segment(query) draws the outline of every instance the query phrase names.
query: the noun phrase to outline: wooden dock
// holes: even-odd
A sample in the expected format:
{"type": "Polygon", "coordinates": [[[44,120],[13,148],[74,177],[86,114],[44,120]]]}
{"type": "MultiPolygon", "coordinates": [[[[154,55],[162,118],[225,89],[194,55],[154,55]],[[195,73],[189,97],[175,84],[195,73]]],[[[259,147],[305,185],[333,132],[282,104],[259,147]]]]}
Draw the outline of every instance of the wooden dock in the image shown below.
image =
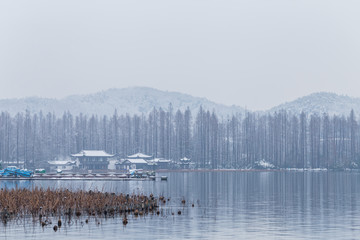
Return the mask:
{"type": "MultiPolygon", "coordinates": [[[[17,180],[31,180],[29,181],[36,180],[66,180],[77,181],[75,180],[81,181],[85,180],[98,181],[108,181],[106,180],[113,181],[155,181],[156,177],[131,177],[130,175],[122,174],[35,174],[31,177],[0,177],[0,181],[17,180]]],[[[160,179],[160,177],[157,177],[158,178],[160,179]]]]}

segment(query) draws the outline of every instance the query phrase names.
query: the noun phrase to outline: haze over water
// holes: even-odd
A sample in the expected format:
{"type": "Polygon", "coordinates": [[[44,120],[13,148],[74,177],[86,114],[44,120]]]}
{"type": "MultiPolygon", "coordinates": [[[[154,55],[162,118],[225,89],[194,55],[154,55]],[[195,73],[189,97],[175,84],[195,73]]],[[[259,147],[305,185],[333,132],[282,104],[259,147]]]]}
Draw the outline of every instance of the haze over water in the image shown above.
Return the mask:
{"type": "Polygon", "coordinates": [[[41,187],[80,189],[87,189],[128,193],[140,193],[162,195],[172,199],[165,205],[160,216],[150,215],[136,218],[129,216],[129,224],[124,228],[121,218],[98,219],[102,223],[98,226],[91,217],[89,224],[80,224],[86,218],[74,219],[69,226],[65,225],[60,231],[54,232],[51,225],[42,229],[38,223],[29,222],[25,224],[21,221],[0,227],[0,235],[7,239],[68,239],[117,239],[121,238],[134,239],[288,239],[358,239],[360,231],[360,173],[356,172],[191,172],[181,173],[165,173],[169,178],[167,182],[161,181],[97,181],[93,182],[85,181],[1,181],[0,186],[10,188],[20,187],[31,188],[36,186],[41,187]],[[183,198],[187,201],[184,207],[180,202],[183,198]],[[182,211],[182,215],[177,215],[178,210],[182,211]],[[190,207],[193,202],[195,207],[190,207]]]}

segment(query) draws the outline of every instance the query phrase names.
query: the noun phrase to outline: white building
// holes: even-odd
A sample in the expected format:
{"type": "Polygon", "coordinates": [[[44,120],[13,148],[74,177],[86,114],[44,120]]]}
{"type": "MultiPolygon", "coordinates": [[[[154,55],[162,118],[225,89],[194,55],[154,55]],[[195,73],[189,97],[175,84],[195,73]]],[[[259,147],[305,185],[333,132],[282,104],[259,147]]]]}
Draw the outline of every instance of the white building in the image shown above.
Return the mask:
{"type": "Polygon", "coordinates": [[[115,156],[113,154],[109,154],[104,151],[100,150],[84,150],[76,154],[72,154],[71,156],[79,161],[79,166],[80,170],[100,170],[104,171],[108,170],[109,160],[111,158],[115,156]]]}
{"type": "Polygon", "coordinates": [[[177,164],[179,164],[181,168],[187,169],[190,168],[191,164],[192,165],[191,159],[190,159],[186,157],[183,158],[179,160],[181,161],[177,164]]]}
{"type": "Polygon", "coordinates": [[[57,170],[61,170],[63,172],[72,172],[74,168],[76,165],[76,161],[66,160],[55,160],[53,161],[48,161],[49,167],[50,172],[57,172],[57,170]]]}
{"type": "Polygon", "coordinates": [[[153,158],[152,156],[141,153],[137,153],[132,155],[127,156],[127,159],[140,159],[149,160],[153,158]]]}
{"type": "Polygon", "coordinates": [[[171,163],[171,160],[169,160],[162,158],[155,158],[151,160],[149,160],[147,161],[150,167],[151,165],[153,169],[157,168],[158,169],[168,169],[171,163]]]}

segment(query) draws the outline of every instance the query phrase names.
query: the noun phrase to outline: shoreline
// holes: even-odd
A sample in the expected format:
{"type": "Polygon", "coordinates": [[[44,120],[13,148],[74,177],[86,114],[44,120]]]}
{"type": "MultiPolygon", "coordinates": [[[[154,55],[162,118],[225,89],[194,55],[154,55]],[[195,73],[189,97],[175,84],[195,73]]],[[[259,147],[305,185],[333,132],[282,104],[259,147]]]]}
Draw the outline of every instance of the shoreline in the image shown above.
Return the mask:
{"type": "MultiPolygon", "coordinates": [[[[31,177],[0,177],[0,181],[15,180],[35,180],[33,181],[42,180],[49,180],[54,181],[58,180],[75,181],[82,181],[86,180],[97,181],[104,181],[108,180],[113,181],[161,181],[162,176],[157,176],[153,178],[145,177],[134,178],[124,177],[120,177],[113,173],[109,173],[107,174],[99,174],[99,176],[81,176],[73,174],[53,175],[55,174],[43,175],[35,175],[31,177]]],[[[338,170],[330,169],[292,169],[294,168],[288,169],[282,169],[162,169],[156,170],[156,174],[171,173],[177,173],[213,172],[360,172],[360,169],[342,169],[338,170]]]]}
{"type": "Polygon", "coordinates": [[[157,173],[174,172],[360,172],[360,169],[330,169],[322,168],[314,169],[304,168],[306,169],[298,168],[284,168],[282,169],[162,169],[156,170],[157,173]]]}

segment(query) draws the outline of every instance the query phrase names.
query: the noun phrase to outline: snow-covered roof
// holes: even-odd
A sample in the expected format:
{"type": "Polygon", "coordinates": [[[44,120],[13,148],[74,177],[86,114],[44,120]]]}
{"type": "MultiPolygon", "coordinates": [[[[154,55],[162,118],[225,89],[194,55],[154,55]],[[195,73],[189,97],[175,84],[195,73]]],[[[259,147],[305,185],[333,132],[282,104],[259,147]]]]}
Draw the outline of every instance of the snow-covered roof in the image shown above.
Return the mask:
{"type": "Polygon", "coordinates": [[[169,160],[161,158],[156,158],[152,160],[147,161],[149,162],[160,163],[169,163],[172,161],[170,160],[169,160]]]}
{"type": "Polygon", "coordinates": [[[137,154],[129,155],[128,158],[149,158],[153,157],[142,153],[135,153],[137,154]]]}
{"type": "Polygon", "coordinates": [[[51,165],[68,165],[75,164],[75,161],[65,160],[57,160],[53,161],[49,161],[47,162],[51,165]]]}
{"type": "Polygon", "coordinates": [[[88,157],[113,157],[114,155],[109,154],[104,151],[100,150],[85,150],[81,151],[82,152],[76,154],[72,154],[73,157],[85,157],[83,156],[88,157]]]}
{"type": "Polygon", "coordinates": [[[132,164],[148,164],[146,163],[148,162],[143,159],[127,159],[126,161],[130,162],[132,164]]]}
{"type": "Polygon", "coordinates": [[[19,163],[20,164],[24,164],[24,161],[2,161],[1,159],[0,163],[9,164],[15,164],[19,163]]]}
{"type": "Polygon", "coordinates": [[[270,168],[270,169],[275,167],[274,165],[264,160],[261,160],[254,163],[258,166],[256,167],[260,167],[266,169],[270,168]]]}

